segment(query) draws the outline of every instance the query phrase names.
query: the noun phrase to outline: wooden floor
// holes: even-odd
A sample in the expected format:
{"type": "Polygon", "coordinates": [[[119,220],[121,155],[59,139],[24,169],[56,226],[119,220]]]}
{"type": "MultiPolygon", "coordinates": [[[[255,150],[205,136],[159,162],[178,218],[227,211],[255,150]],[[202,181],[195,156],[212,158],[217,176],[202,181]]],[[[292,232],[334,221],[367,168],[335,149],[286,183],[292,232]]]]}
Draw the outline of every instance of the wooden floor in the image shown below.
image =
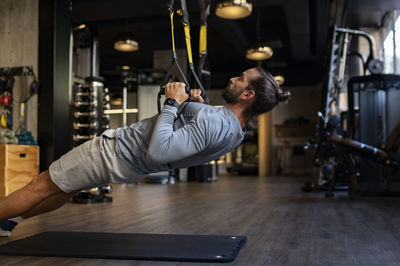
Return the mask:
{"type": "MultiPolygon", "coordinates": [[[[27,220],[20,224],[13,233],[11,240],[50,230],[77,231],[96,231],[126,233],[204,234],[243,235],[248,236],[248,241],[236,260],[227,265],[400,265],[400,198],[361,198],[350,201],[345,194],[338,194],[332,199],[325,198],[323,194],[305,194],[299,190],[304,179],[300,177],[271,177],[267,178],[247,177],[220,177],[218,182],[210,183],[179,183],[172,185],[145,184],[114,186],[113,204],[80,205],[69,203],[57,211],[27,220]]],[[[64,258],[25,257],[0,256],[0,265],[176,265],[197,265],[200,263],[155,262],[147,261],[107,260],[64,258]]],[[[0,244],[10,240],[0,239],[0,244]]]]}

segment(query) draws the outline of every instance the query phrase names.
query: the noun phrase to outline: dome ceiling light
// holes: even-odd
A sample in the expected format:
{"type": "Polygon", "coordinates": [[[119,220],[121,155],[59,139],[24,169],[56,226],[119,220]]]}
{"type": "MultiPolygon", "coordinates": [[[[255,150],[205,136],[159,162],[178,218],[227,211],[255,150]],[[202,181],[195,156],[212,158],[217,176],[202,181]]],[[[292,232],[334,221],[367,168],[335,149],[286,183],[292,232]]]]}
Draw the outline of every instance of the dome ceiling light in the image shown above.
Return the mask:
{"type": "Polygon", "coordinates": [[[281,75],[276,75],[278,76],[274,76],[274,78],[278,85],[281,86],[284,84],[285,80],[285,78],[281,75]]]}
{"type": "Polygon", "coordinates": [[[273,53],[273,52],[272,48],[268,46],[265,42],[260,41],[260,10],[257,14],[257,22],[256,27],[257,37],[257,41],[247,49],[246,54],[246,58],[250,60],[260,61],[265,60],[266,60],[272,57],[273,53]]]}
{"type": "Polygon", "coordinates": [[[273,52],[272,48],[268,46],[265,43],[261,42],[257,42],[251,46],[246,52],[246,58],[250,60],[260,61],[265,60],[266,60],[272,57],[273,53],[273,52]]]}
{"type": "Polygon", "coordinates": [[[127,34],[123,34],[118,37],[114,44],[114,49],[118,51],[125,52],[131,52],[136,51],[139,49],[139,45],[138,43],[132,35],[127,34]]]}
{"type": "Polygon", "coordinates": [[[218,3],[216,7],[216,15],[222,18],[227,19],[239,19],[244,18],[248,16],[252,13],[252,4],[247,2],[246,0],[223,0],[218,3]]]}

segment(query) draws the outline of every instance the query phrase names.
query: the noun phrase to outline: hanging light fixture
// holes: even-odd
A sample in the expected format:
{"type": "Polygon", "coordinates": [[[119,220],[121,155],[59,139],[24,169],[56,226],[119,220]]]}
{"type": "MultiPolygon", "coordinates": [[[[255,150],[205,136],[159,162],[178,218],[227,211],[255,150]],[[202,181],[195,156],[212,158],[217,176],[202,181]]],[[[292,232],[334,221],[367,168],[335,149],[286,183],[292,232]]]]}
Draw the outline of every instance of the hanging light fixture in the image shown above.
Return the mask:
{"type": "Polygon", "coordinates": [[[273,53],[273,52],[272,48],[268,46],[265,42],[260,41],[260,12],[258,12],[257,17],[256,32],[257,30],[257,41],[248,48],[246,52],[246,58],[250,60],[260,61],[265,60],[266,60],[272,57],[273,53]]]}
{"type": "Polygon", "coordinates": [[[268,46],[267,46],[265,42],[256,41],[258,42],[254,43],[251,47],[250,46],[246,53],[246,58],[250,60],[260,61],[265,60],[266,60],[272,57],[273,53],[273,49],[268,46]]]}
{"type": "Polygon", "coordinates": [[[284,84],[285,80],[284,76],[280,75],[276,75],[278,76],[274,76],[274,78],[278,85],[281,86],[284,84]]]}
{"type": "Polygon", "coordinates": [[[114,49],[123,52],[131,52],[136,51],[139,49],[139,45],[138,43],[132,35],[128,34],[123,34],[119,36],[118,37],[114,44],[114,49]]]}
{"type": "Polygon", "coordinates": [[[252,13],[252,4],[247,2],[246,0],[224,0],[220,2],[219,2],[216,7],[216,15],[222,18],[227,19],[239,19],[244,18],[248,16],[252,13]]]}

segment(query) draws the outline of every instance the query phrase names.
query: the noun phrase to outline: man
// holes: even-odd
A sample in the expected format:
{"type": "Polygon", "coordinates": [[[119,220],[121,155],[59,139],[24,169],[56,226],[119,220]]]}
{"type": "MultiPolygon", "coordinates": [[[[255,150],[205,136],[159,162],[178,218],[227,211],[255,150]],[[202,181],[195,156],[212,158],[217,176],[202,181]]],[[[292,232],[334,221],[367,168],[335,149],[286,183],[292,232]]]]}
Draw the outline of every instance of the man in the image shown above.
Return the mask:
{"type": "Polygon", "coordinates": [[[193,90],[191,102],[186,102],[189,96],[185,91],[183,83],[168,83],[165,90],[166,101],[163,109],[159,115],[135,123],[128,127],[105,131],[102,135],[75,148],[50,165],[49,170],[43,172],[23,188],[11,194],[0,202],[0,227],[4,235],[8,235],[18,222],[24,219],[59,208],[80,190],[86,189],[108,183],[131,183],[136,182],[143,178],[149,173],[163,171],[175,168],[183,168],[203,164],[216,159],[230,151],[241,143],[245,135],[244,128],[246,121],[254,116],[267,112],[280,103],[288,100],[290,93],[281,91],[271,74],[260,68],[254,68],[244,71],[240,77],[231,78],[229,84],[222,94],[227,103],[223,108],[216,108],[198,102],[203,102],[199,90],[193,90]]]}

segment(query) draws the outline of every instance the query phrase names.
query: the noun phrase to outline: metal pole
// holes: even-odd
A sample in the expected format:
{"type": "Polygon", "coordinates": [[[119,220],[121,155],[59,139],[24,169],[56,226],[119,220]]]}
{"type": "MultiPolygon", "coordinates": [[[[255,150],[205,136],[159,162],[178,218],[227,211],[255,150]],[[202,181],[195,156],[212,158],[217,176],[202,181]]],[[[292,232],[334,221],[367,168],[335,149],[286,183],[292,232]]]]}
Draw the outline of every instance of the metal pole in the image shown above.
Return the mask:
{"type": "Polygon", "coordinates": [[[395,24],[394,19],[392,23],[393,39],[393,73],[397,74],[397,62],[396,45],[396,32],[394,22],[395,24]]]}
{"type": "Polygon", "coordinates": [[[373,36],[373,35],[363,31],[350,29],[342,28],[336,28],[336,30],[337,32],[348,33],[350,34],[364,36],[362,37],[366,38],[369,43],[370,47],[370,53],[369,57],[373,58],[371,59],[375,59],[377,58],[376,53],[376,47],[375,40],[373,36]]]}
{"type": "Polygon", "coordinates": [[[122,126],[126,126],[127,124],[127,115],[126,111],[127,107],[127,85],[128,84],[124,83],[123,91],[122,102],[123,100],[122,107],[122,126]]]}

